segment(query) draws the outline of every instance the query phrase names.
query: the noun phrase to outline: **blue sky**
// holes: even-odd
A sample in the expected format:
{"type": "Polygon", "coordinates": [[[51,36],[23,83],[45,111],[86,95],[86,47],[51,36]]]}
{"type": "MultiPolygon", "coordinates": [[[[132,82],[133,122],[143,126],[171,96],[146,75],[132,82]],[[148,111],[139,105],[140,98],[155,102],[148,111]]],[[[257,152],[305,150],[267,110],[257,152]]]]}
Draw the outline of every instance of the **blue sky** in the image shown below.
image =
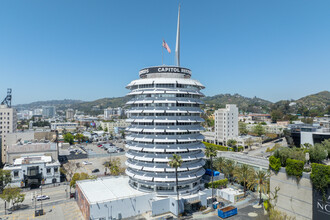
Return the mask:
{"type": "MultiPolygon", "coordinates": [[[[94,100],[99,98],[124,96],[128,91],[124,88],[130,81],[138,78],[138,71],[143,67],[161,65],[161,42],[164,37],[173,52],[164,56],[165,64],[174,65],[174,56],[178,0],[120,1],[49,0],[19,1],[0,0],[0,99],[4,98],[7,88],[13,88],[13,103],[18,104],[41,100],[66,99],[94,100]]],[[[237,93],[250,97],[255,96],[273,101],[284,99],[295,99],[330,88],[330,1],[290,0],[225,0],[203,1],[181,0],[181,65],[192,70],[192,77],[201,81],[207,88],[203,91],[207,96],[223,93],[237,93]]]]}

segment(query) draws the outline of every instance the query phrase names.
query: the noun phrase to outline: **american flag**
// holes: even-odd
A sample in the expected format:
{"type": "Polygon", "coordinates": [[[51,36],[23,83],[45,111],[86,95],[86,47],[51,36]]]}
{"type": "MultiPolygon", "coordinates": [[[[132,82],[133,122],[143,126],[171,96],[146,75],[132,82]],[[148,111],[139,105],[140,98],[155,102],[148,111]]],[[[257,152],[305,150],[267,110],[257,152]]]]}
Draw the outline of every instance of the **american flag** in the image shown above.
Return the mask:
{"type": "Polygon", "coordinates": [[[163,40],[163,44],[161,45],[169,52],[167,53],[171,53],[171,50],[168,45],[165,41],[166,40],[163,40]]]}

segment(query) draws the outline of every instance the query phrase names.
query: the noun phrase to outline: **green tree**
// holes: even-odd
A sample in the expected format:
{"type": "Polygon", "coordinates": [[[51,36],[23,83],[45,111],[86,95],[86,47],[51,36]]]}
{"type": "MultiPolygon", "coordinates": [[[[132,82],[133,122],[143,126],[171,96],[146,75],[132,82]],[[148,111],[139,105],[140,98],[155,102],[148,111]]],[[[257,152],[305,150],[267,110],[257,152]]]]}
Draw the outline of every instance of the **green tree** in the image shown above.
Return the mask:
{"type": "Polygon", "coordinates": [[[9,186],[10,187],[6,187],[3,191],[1,195],[0,193],[0,198],[9,203],[12,202],[12,203],[15,209],[15,205],[24,201],[25,195],[26,194],[21,194],[21,188],[17,187],[13,187],[9,186]]]}
{"type": "Polygon", "coordinates": [[[279,120],[283,118],[283,114],[281,110],[277,109],[276,109],[272,111],[271,114],[271,118],[273,122],[277,122],[279,120]]]}
{"type": "Polygon", "coordinates": [[[125,131],[121,131],[120,134],[121,132],[121,138],[124,139],[125,139],[125,131]]]}
{"type": "Polygon", "coordinates": [[[75,188],[76,186],[76,182],[80,180],[91,179],[95,178],[94,176],[90,176],[86,173],[75,173],[72,178],[70,182],[70,187],[75,188]]]}
{"type": "Polygon", "coordinates": [[[104,130],[106,132],[108,132],[108,128],[106,126],[104,130]]]}
{"type": "Polygon", "coordinates": [[[210,145],[206,147],[205,153],[206,157],[209,157],[210,159],[210,167],[211,171],[212,175],[211,173],[212,189],[212,198],[214,198],[213,185],[213,175],[214,177],[213,172],[213,157],[216,157],[217,156],[217,152],[215,146],[211,145],[210,145]]]}
{"type": "Polygon", "coordinates": [[[229,139],[227,142],[227,145],[231,147],[236,146],[237,142],[237,141],[233,139],[229,139]]]}
{"type": "Polygon", "coordinates": [[[83,134],[77,133],[74,137],[77,141],[78,139],[78,142],[79,144],[85,140],[85,136],[83,134]]]}
{"type": "Polygon", "coordinates": [[[256,135],[260,137],[261,136],[265,134],[265,130],[263,126],[260,124],[258,124],[254,126],[253,129],[253,133],[257,134],[256,135]]]}
{"type": "Polygon", "coordinates": [[[244,135],[248,134],[247,126],[245,122],[240,121],[238,122],[239,130],[240,135],[244,135]]]}
{"type": "Polygon", "coordinates": [[[327,150],[328,156],[326,157],[330,158],[330,139],[327,139],[323,141],[322,144],[323,145],[325,150],[327,150]]]}
{"type": "Polygon", "coordinates": [[[246,187],[248,182],[251,178],[252,175],[253,177],[254,172],[253,168],[251,166],[244,164],[243,164],[239,166],[234,170],[234,176],[238,181],[239,182],[243,182],[244,190],[244,197],[246,194],[247,187],[246,187]]]}
{"type": "Polygon", "coordinates": [[[71,133],[68,133],[64,134],[64,142],[69,143],[71,146],[74,142],[74,137],[71,133]]]}
{"type": "Polygon", "coordinates": [[[225,175],[231,183],[233,181],[234,171],[236,167],[235,162],[233,160],[227,159],[226,158],[224,167],[223,171],[225,175]]]}
{"type": "Polygon", "coordinates": [[[225,159],[222,157],[219,157],[215,158],[215,159],[213,163],[213,166],[217,168],[216,169],[220,172],[223,173],[224,168],[225,164],[225,159]]]}
{"type": "Polygon", "coordinates": [[[180,155],[174,154],[173,153],[173,157],[170,158],[169,165],[170,167],[175,168],[176,184],[177,200],[177,212],[178,210],[177,216],[179,216],[179,196],[178,179],[178,168],[182,166],[183,161],[180,155]]]}
{"type": "Polygon", "coordinates": [[[254,143],[254,140],[252,138],[248,138],[245,142],[245,143],[249,148],[251,150],[253,149],[251,148],[254,143]]]}
{"type": "Polygon", "coordinates": [[[262,199],[261,197],[262,193],[267,194],[269,185],[269,179],[270,175],[269,173],[264,171],[258,170],[259,171],[255,171],[251,176],[251,178],[248,182],[248,185],[247,185],[249,189],[253,189],[256,187],[257,189],[255,190],[259,191],[259,204],[261,204],[262,199]]]}
{"type": "Polygon", "coordinates": [[[320,163],[325,159],[327,158],[328,154],[327,150],[326,149],[323,144],[318,144],[318,143],[313,146],[309,148],[310,160],[313,163],[320,163]]]}
{"type": "Polygon", "coordinates": [[[2,193],[4,189],[7,185],[7,184],[11,182],[11,174],[10,170],[6,170],[0,169],[0,193],[2,193]]]}
{"type": "Polygon", "coordinates": [[[121,163],[119,158],[115,158],[117,159],[113,159],[108,162],[105,163],[105,167],[106,167],[110,170],[110,174],[114,176],[118,176],[120,174],[124,172],[124,171],[121,167],[121,163]]]}

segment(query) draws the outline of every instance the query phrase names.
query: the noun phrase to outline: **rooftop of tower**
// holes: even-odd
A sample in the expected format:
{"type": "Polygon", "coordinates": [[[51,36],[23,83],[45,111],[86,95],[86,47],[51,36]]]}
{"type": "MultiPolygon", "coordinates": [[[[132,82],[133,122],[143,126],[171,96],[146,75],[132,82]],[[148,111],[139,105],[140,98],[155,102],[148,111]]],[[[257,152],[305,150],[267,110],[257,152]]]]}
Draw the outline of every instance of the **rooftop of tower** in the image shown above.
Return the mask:
{"type": "Polygon", "coordinates": [[[140,78],[145,78],[152,74],[159,74],[170,73],[174,74],[181,75],[181,77],[190,78],[191,74],[191,70],[190,69],[177,66],[167,66],[163,65],[161,66],[156,66],[144,68],[139,71],[139,74],[140,78]]]}

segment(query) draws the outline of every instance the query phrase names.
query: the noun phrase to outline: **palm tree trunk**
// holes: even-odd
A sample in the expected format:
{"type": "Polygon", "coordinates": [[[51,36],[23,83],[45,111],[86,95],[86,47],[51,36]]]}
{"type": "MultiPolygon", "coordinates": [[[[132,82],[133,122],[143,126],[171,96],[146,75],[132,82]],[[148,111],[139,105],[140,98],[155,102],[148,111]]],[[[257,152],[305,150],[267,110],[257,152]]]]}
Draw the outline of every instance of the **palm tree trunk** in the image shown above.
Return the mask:
{"type": "Polygon", "coordinates": [[[178,180],[177,167],[175,167],[176,180],[176,184],[177,198],[177,212],[178,210],[177,215],[179,218],[179,193],[178,184],[178,180]]]}
{"type": "Polygon", "coordinates": [[[244,198],[246,195],[246,186],[245,188],[246,183],[244,179],[244,198]]]}
{"type": "Polygon", "coordinates": [[[261,203],[261,189],[260,187],[259,194],[260,195],[259,202],[259,206],[261,203]]]}

